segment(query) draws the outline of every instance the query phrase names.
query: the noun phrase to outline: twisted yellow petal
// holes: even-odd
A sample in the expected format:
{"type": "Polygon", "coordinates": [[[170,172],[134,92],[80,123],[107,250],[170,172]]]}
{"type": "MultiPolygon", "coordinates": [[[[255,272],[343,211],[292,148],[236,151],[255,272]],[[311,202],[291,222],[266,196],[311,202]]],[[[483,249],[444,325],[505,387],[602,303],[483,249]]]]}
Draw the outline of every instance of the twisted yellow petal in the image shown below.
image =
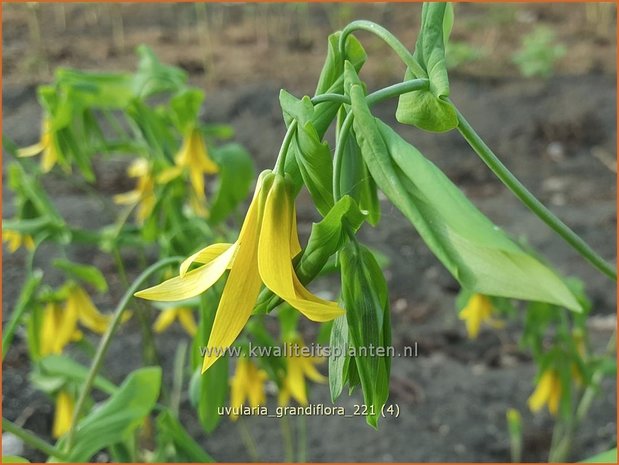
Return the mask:
{"type": "Polygon", "coordinates": [[[165,281],[158,285],[138,292],[134,295],[144,299],[162,301],[175,301],[182,300],[197,296],[208,289],[221,277],[228,267],[234,256],[236,250],[236,246],[230,246],[221,254],[204,265],[191,271],[185,273],[182,277],[178,276],[165,281]]]}
{"type": "Polygon", "coordinates": [[[298,279],[293,267],[291,257],[298,252],[298,235],[293,229],[295,214],[294,204],[283,177],[277,176],[267,197],[264,215],[262,221],[258,251],[258,264],[260,276],[267,287],[311,320],[320,322],[329,321],[343,314],[344,310],[335,303],[321,299],[308,291],[298,279]],[[296,241],[292,240],[291,237],[296,237],[296,241]]]}
{"type": "Polygon", "coordinates": [[[61,390],[56,397],[56,403],[55,412],[52,430],[52,436],[57,439],[68,431],[71,425],[74,409],[74,400],[65,390],[61,390]]]}

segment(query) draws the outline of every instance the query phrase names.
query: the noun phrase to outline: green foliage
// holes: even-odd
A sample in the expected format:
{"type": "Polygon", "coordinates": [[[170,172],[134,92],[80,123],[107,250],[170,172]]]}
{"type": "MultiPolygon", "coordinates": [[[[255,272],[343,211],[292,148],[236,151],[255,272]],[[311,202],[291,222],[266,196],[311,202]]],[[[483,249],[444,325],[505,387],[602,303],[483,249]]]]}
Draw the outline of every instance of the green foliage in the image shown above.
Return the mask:
{"type": "Polygon", "coordinates": [[[522,75],[526,77],[532,77],[537,76],[545,78],[550,77],[553,73],[556,62],[564,56],[567,52],[565,46],[556,42],[555,34],[553,30],[544,26],[539,26],[523,37],[520,49],[513,56],[513,61],[518,67],[522,75]]]}

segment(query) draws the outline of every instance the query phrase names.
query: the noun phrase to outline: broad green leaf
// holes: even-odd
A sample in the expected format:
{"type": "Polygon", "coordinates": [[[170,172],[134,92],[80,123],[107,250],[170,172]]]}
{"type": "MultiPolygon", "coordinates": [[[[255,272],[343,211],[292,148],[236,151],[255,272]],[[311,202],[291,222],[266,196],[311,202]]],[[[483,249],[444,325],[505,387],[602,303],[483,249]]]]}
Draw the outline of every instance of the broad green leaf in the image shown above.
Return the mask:
{"type": "MultiPolygon", "coordinates": [[[[148,367],[139,369],[131,373],[119,388],[117,392],[99,406],[94,409],[78,422],[76,432],[74,445],[69,454],[69,462],[88,462],[95,453],[109,446],[129,439],[137,428],[142,424],[146,416],[152,411],[159,396],[161,381],[161,367],[148,367]]],[[[58,444],[60,448],[64,448],[66,439],[64,437],[58,444]]]]}
{"type": "Polygon", "coordinates": [[[327,55],[318,82],[315,94],[318,95],[329,92],[334,92],[334,86],[337,82],[341,87],[342,83],[341,76],[344,70],[344,59],[352,63],[357,71],[361,68],[367,58],[367,55],[360,42],[352,34],[347,37],[345,46],[346,56],[342,58],[339,48],[339,40],[342,33],[338,31],[328,36],[328,46],[327,55]]]}
{"type": "Polygon", "coordinates": [[[427,245],[463,287],[482,294],[553,303],[580,312],[581,306],[563,281],[556,273],[526,252],[509,238],[504,232],[483,215],[441,171],[389,127],[370,114],[361,87],[355,84],[351,90],[352,107],[355,132],[366,164],[377,184],[394,205],[404,214],[415,227],[427,245]]]}
{"type": "Polygon", "coordinates": [[[240,145],[236,143],[229,143],[213,149],[212,154],[213,158],[220,168],[213,202],[210,208],[210,223],[216,224],[226,219],[248,195],[252,180],[255,174],[255,169],[253,160],[246,150],[240,145]]]}
{"type": "Polygon", "coordinates": [[[384,326],[389,323],[389,309],[386,283],[379,266],[370,251],[358,243],[349,241],[340,252],[340,258],[342,278],[342,298],[346,308],[346,315],[350,337],[350,343],[355,349],[355,361],[364,396],[364,403],[370,410],[366,418],[368,424],[376,428],[382,408],[388,397],[390,358],[387,353],[390,342],[390,329],[384,326]]]}
{"type": "Polygon", "coordinates": [[[456,128],[458,124],[456,110],[448,100],[449,92],[449,85],[445,55],[445,46],[453,21],[453,8],[450,3],[434,2],[425,2],[422,8],[421,30],[417,40],[414,56],[427,75],[421,76],[415,76],[409,67],[406,71],[404,81],[416,78],[428,78],[430,86],[428,90],[413,91],[400,96],[396,116],[397,120],[401,123],[416,126],[427,131],[442,132],[456,128]]]}
{"type": "Polygon", "coordinates": [[[156,423],[159,436],[161,441],[172,441],[177,453],[174,461],[181,462],[211,463],[215,461],[189,434],[180,422],[169,410],[165,409],[158,415],[156,423]]]}
{"type": "Polygon", "coordinates": [[[56,259],[52,261],[53,266],[65,272],[71,278],[85,282],[94,286],[99,292],[103,292],[107,291],[108,287],[106,279],[99,269],[91,265],[78,264],[65,259],[56,259]]]}
{"type": "Polygon", "coordinates": [[[580,463],[617,463],[617,447],[609,450],[598,454],[583,461],[580,463]]]}
{"type": "Polygon", "coordinates": [[[104,73],[83,71],[66,68],[59,68],[56,72],[56,79],[55,83],[64,103],[68,105],[77,112],[83,108],[116,109],[125,108],[133,97],[132,78],[130,74],[120,73],[104,73]]]}

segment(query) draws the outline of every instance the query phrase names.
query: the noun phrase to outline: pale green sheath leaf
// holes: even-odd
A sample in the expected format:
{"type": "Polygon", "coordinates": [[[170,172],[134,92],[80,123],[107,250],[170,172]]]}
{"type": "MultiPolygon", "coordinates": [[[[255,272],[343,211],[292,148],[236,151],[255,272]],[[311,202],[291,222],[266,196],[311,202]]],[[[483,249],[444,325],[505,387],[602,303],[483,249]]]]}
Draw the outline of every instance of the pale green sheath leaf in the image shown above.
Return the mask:
{"type": "Polygon", "coordinates": [[[349,337],[349,333],[346,315],[343,315],[334,320],[331,330],[329,345],[332,351],[329,358],[329,385],[332,402],[335,402],[340,395],[347,380],[348,370],[348,366],[350,359],[348,353],[349,337]]]}
{"type": "Polygon", "coordinates": [[[556,273],[526,252],[481,213],[441,171],[389,127],[371,115],[360,85],[352,85],[351,90],[352,109],[354,116],[354,127],[363,157],[376,183],[397,208],[407,217],[433,252],[463,287],[471,291],[489,295],[546,302],[561,305],[572,310],[581,311],[581,306],[564,282],[556,273]]]}
{"type": "Polygon", "coordinates": [[[426,72],[427,76],[415,76],[410,69],[406,70],[404,81],[416,78],[428,78],[430,86],[428,90],[413,91],[400,96],[395,118],[401,123],[413,125],[425,130],[435,132],[444,132],[456,128],[458,124],[457,116],[454,106],[448,101],[449,91],[449,85],[445,55],[445,47],[453,22],[453,6],[449,3],[427,2],[423,4],[422,12],[421,30],[416,43],[414,57],[426,72]]]}

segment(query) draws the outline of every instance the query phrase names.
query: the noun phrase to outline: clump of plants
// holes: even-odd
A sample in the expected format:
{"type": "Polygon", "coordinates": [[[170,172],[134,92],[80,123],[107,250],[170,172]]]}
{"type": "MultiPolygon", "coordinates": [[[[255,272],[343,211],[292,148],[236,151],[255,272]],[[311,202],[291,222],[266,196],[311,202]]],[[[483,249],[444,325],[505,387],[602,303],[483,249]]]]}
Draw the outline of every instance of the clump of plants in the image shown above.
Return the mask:
{"type": "MultiPolygon", "coordinates": [[[[287,131],[273,167],[259,174],[244,219],[236,225],[234,214],[246,197],[254,174],[250,158],[239,145],[216,142],[231,135],[228,127],[203,125],[198,117],[204,94],[187,85],[184,72],[161,64],[144,48],[136,74],[96,74],[60,69],[53,84],[38,91],[45,114],[41,142],[35,146],[19,150],[5,139],[5,149],[15,157],[8,173],[16,204],[16,216],[3,222],[11,247],[29,249],[27,279],[2,339],[4,357],[18,328],[25,332],[33,368],[32,381],[55,401],[54,446],[3,418],[3,427],[57,461],[88,461],[104,449],[114,461],[211,461],[210,457],[189,435],[178,418],[180,393],[185,389],[204,431],[212,432],[226,414],[239,425],[251,456],[258,456],[242,418],[267,406],[267,384],[277,392],[278,406],[309,405],[309,381],[328,383],[334,404],[346,388],[363,392],[363,415],[370,426],[379,428],[379,418],[398,414],[389,401],[391,328],[389,291],[377,255],[357,237],[366,224],[380,228],[379,192],[408,219],[423,241],[463,288],[457,303],[469,335],[476,338],[482,324],[499,325],[508,316],[525,318],[521,345],[530,351],[539,369],[528,405],[535,413],[546,407],[557,421],[549,459],[566,461],[575,429],[586,414],[603,377],[614,371],[614,335],[606,353],[592,353],[585,324],[591,307],[581,282],[561,275],[548,261],[490,221],[441,170],[387,124],[372,114],[374,104],[398,97],[397,121],[437,134],[457,130],[490,170],[535,214],[602,273],[616,281],[616,271],[530,193],[485,144],[452,102],[444,52],[453,22],[453,7],[442,2],[423,5],[421,25],[413,53],[381,25],[357,20],[329,37],[327,56],[314,95],[298,98],[282,90],[280,102],[287,131]],[[97,179],[91,161],[111,153],[126,153],[134,159],[127,170],[136,188],[114,198],[123,208],[114,224],[95,230],[74,228],[61,217],[39,181],[46,173],[78,171],[86,186],[97,179]],[[111,314],[97,311],[88,295],[108,289],[105,278],[94,266],[61,258],[53,264],[67,275],[65,285],[52,288],[34,265],[38,246],[45,242],[56,244],[60,254],[74,244],[87,244],[114,256],[127,292],[111,314]],[[119,328],[129,318],[140,319],[146,366],[131,373],[119,387],[101,374],[103,359],[119,328]],[[402,82],[370,92],[359,75],[368,56],[355,34],[361,32],[375,34],[390,46],[407,68],[402,82]],[[164,386],[152,339],[178,320],[189,338],[179,343],[172,386],[164,386]],[[306,188],[320,216],[304,245],[299,241],[294,199],[306,188]],[[301,317],[321,325],[317,341],[329,344],[328,378],[315,369],[321,360],[312,353],[297,326],[301,317]],[[340,274],[339,297],[327,301],[307,287],[324,273],[340,274]],[[83,332],[101,333],[89,367],[75,362],[64,349],[89,343],[83,332]],[[125,274],[122,251],[129,247],[143,255],[143,273],[130,283],[125,274]],[[324,137],[330,126],[337,132],[333,150],[324,137]],[[96,407],[90,392],[99,390],[108,397],[96,407]],[[279,332],[268,331],[266,320],[278,321],[279,332]],[[40,167],[28,159],[41,153],[40,167]],[[155,245],[157,261],[145,253],[155,245]]],[[[520,452],[522,424],[516,411],[508,414],[514,459],[520,452]]],[[[295,457],[286,416],[281,417],[287,460],[306,459],[302,440],[295,457]]]]}

